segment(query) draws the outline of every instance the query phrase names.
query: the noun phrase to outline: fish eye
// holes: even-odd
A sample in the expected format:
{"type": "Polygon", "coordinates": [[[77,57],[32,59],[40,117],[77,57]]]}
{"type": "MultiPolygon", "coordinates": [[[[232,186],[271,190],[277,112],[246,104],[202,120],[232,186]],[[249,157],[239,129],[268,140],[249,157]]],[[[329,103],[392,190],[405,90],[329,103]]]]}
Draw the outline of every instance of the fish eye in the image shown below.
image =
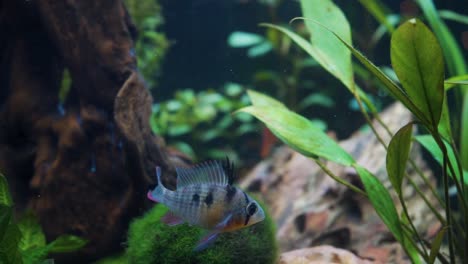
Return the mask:
{"type": "Polygon", "coordinates": [[[246,207],[247,215],[251,216],[256,213],[258,209],[256,204],[252,202],[253,203],[248,204],[247,209],[246,207]]]}

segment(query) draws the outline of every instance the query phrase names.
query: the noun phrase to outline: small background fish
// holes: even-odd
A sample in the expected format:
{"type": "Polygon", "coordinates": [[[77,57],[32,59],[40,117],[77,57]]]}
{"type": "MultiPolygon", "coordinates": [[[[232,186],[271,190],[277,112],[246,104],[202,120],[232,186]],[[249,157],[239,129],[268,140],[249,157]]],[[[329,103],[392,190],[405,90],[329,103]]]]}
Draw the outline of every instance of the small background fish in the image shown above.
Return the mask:
{"type": "Polygon", "coordinates": [[[227,159],[225,163],[217,161],[213,161],[202,163],[190,168],[176,168],[177,176],[177,189],[172,191],[164,187],[161,181],[161,168],[156,168],[158,184],[154,190],[148,192],[148,198],[156,202],[162,203],[168,207],[170,211],[162,220],[169,225],[177,225],[185,222],[202,227],[210,231],[198,244],[195,250],[200,250],[205,248],[214,241],[218,234],[222,232],[232,231],[252,225],[261,221],[265,218],[264,212],[257,202],[243,191],[233,185],[233,164],[227,159]]]}

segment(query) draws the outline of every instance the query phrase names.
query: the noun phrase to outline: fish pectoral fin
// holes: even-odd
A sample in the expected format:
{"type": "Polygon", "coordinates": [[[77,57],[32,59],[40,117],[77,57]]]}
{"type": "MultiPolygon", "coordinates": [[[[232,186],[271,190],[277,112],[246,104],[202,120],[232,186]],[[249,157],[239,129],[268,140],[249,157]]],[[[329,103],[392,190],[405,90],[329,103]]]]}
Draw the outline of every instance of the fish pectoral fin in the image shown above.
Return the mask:
{"type": "Polygon", "coordinates": [[[219,233],[218,231],[212,231],[206,235],[199,241],[198,241],[197,245],[194,249],[194,251],[201,251],[205,249],[213,243],[216,239],[219,233]]]}
{"type": "Polygon", "coordinates": [[[174,226],[179,225],[184,223],[184,220],[181,218],[175,215],[171,212],[167,212],[161,219],[162,222],[170,226],[174,226]]]}
{"type": "Polygon", "coordinates": [[[221,222],[216,225],[215,229],[220,231],[224,229],[228,224],[229,222],[232,218],[232,214],[228,214],[221,222]]]}

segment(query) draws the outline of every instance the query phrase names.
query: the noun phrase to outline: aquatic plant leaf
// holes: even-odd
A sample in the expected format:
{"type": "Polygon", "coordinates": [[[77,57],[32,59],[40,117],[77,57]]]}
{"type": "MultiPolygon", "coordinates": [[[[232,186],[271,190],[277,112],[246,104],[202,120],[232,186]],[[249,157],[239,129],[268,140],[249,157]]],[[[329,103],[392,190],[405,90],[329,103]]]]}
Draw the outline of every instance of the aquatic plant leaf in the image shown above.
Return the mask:
{"type": "Polygon", "coordinates": [[[307,119],[285,108],[268,106],[255,106],[255,105],[240,109],[238,112],[243,112],[251,114],[264,123],[271,131],[278,138],[292,148],[306,156],[316,159],[319,157],[347,166],[349,166],[354,163],[354,159],[333,140],[307,119]]]}
{"type": "Polygon", "coordinates": [[[228,40],[227,41],[229,46],[233,48],[243,48],[248,47],[259,44],[265,41],[264,37],[260,35],[248,32],[238,31],[234,31],[228,36],[228,40]]]}
{"type": "Polygon", "coordinates": [[[329,29],[325,26],[315,21],[316,24],[331,32],[342,44],[346,46],[357,59],[378,79],[384,84],[384,86],[391,95],[402,103],[414,114],[419,117],[423,119],[424,117],[420,110],[416,107],[414,103],[410,100],[400,87],[396,84],[376,66],[361,53],[337,34],[329,29]]]}
{"type": "Polygon", "coordinates": [[[313,20],[329,26],[331,30],[335,32],[343,38],[346,42],[351,43],[351,32],[349,24],[341,9],[334,4],[332,0],[301,0],[301,6],[303,17],[305,18],[304,22],[310,33],[310,39],[311,47],[314,51],[311,55],[328,71],[340,80],[348,89],[353,89],[354,82],[350,51],[341,45],[331,33],[310,20],[313,20]]]}
{"type": "Polygon", "coordinates": [[[448,141],[452,140],[452,134],[451,129],[450,116],[447,103],[447,98],[445,97],[443,102],[442,109],[441,118],[438,125],[438,130],[440,134],[444,139],[448,141]]]}
{"type": "Polygon", "coordinates": [[[355,163],[353,166],[360,177],[370,201],[373,207],[384,223],[395,237],[404,247],[406,251],[413,263],[420,263],[419,257],[416,251],[405,239],[399,217],[396,208],[388,191],[379,180],[377,177],[364,168],[355,163]]]}
{"type": "Polygon", "coordinates": [[[386,166],[389,179],[398,195],[401,196],[402,194],[402,190],[401,188],[406,169],[406,164],[408,159],[411,143],[412,133],[412,129],[413,123],[409,123],[401,128],[392,138],[389,144],[386,159],[386,166]]]}
{"type": "Polygon", "coordinates": [[[440,17],[447,20],[451,20],[459,23],[466,24],[468,25],[468,17],[467,15],[463,15],[459,13],[455,12],[451,10],[439,10],[438,13],[440,17]]]}
{"type": "Polygon", "coordinates": [[[265,41],[248,49],[247,54],[247,55],[249,58],[253,58],[261,56],[266,54],[272,50],[273,48],[272,44],[270,42],[266,41],[265,41]]]}
{"type": "Polygon", "coordinates": [[[73,235],[61,235],[56,239],[49,244],[49,252],[52,253],[62,253],[74,251],[79,249],[86,245],[87,241],[87,240],[84,239],[73,235]]]}
{"type": "MultiPolygon", "coordinates": [[[[433,137],[430,135],[417,135],[419,136],[415,136],[415,138],[432,156],[442,167],[443,161],[443,154],[433,137]]],[[[454,152],[452,148],[448,143],[444,141],[444,143],[446,147],[448,152],[448,156],[450,163],[452,163],[455,169],[455,176],[461,183],[461,179],[459,171],[457,169],[457,160],[454,152]]],[[[468,177],[464,177],[464,183],[468,185],[468,177]]],[[[449,176],[453,177],[453,176],[450,170],[448,170],[448,172],[449,176]]]]}
{"type": "Polygon", "coordinates": [[[252,105],[257,106],[267,106],[285,108],[286,110],[286,106],[282,103],[264,94],[257,92],[253,90],[247,90],[247,93],[252,104],[252,105]]]}
{"type": "Polygon", "coordinates": [[[399,217],[397,211],[395,207],[392,199],[388,191],[378,179],[376,176],[371,173],[365,168],[355,164],[354,167],[359,175],[369,199],[377,213],[395,237],[400,242],[402,238],[402,230],[399,217]]]}
{"type": "Polygon", "coordinates": [[[5,204],[0,204],[0,240],[1,242],[3,238],[7,229],[8,225],[10,222],[12,215],[12,210],[11,206],[3,205],[5,204]]]}
{"type": "Polygon", "coordinates": [[[406,93],[410,99],[420,110],[424,116],[422,122],[431,128],[437,127],[441,116],[443,102],[445,94],[443,82],[444,80],[444,64],[442,52],[437,40],[430,30],[420,21],[416,19],[411,19],[402,24],[393,34],[391,40],[391,57],[392,65],[406,93]]]}
{"type": "Polygon", "coordinates": [[[20,250],[24,251],[33,248],[43,247],[46,245],[46,241],[45,236],[41,227],[38,221],[31,212],[27,212],[26,214],[22,216],[18,223],[18,227],[22,235],[20,242],[20,250]]]}
{"type": "Polygon", "coordinates": [[[440,247],[442,243],[442,241],[447,230],[447,227],[444,227],[438,232],[432,243],[429,258],[428,263],[430,264],[434,263],[438,253],[439,253],[440,247]]]}
{"type": "Polygon", "coordinates": [[[3,174],[0,173],[0,204],[11,206],[13,202],[10,194],[8,184],[6,178],[3,174]]]}
{"type": "Polygon", "coordinates": [[[13,218],[10,218],[10,221],[7,226],[3,237],[0,241],[0,260],[6,260],[6,263],[23,263],[19,249],[19,245],[21,238],[21,233],[16,224],[14,223],[13,218]]]}

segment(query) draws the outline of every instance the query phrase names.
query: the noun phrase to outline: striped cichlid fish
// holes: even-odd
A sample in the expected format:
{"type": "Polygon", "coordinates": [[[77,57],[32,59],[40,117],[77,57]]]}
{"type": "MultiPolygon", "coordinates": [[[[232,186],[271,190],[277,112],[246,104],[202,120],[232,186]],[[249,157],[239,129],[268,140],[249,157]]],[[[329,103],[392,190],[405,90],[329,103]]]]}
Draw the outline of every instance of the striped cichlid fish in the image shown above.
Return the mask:
{"type": "Polygon", "coordinates": [[[265,218],[264,212],[257,202],[243,191],[233,185],[234,174],[233,165],[227,158],[226,162],[212,161],[202,163],[190,168],[176,168],[177,176],[177,186],[175,192],[164,187],[161,181],[161,171],[160,167],[156,167],[156,172],[158,184],[154,190],[148,192],[148,198],[153,201],[161,203],[165,205],[169,208],[169,213],[162,218],[162,221],[169,225],[177,225],[185,222],[194,225],[207,229],[209,232],[205,237],[201,239],[195,249],[197,251],[205,248],[214,241],[219,233],[237,230],[252,225],[261,221],[265,218]]]}

